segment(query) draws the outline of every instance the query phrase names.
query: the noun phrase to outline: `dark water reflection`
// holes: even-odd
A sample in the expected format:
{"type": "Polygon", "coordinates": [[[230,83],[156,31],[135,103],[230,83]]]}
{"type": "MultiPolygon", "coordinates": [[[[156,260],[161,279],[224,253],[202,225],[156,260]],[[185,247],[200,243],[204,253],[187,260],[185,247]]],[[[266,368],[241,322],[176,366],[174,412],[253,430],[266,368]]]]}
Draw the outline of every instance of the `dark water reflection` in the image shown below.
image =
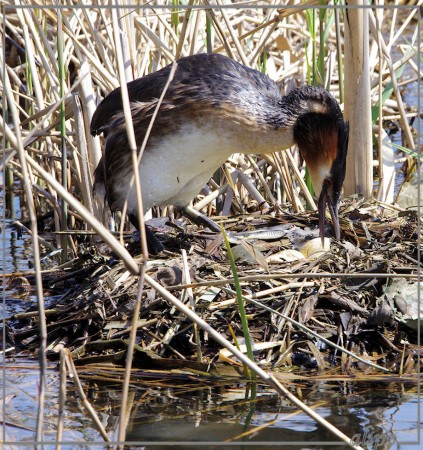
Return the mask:
{"type": "MultiPolygon", "coordinates": [[[[346,448],[344,443],[336,444],[333,435],[302,412],[298,412],[285,400],[266,390],[262,391],[256,401],[245,401],[245,388],[234,389],[229,387],[173,396],[167,404],[158,406],[151,398],[140,402],[138,406],[138,413],[134,416],[127,439],[135,441],[193,441],[204,449],[207,441],[221,442],[227,440],[242,442],[250,448],[290,446],[291,448],[324,447],[331,444],[331,448],[346,448]]],[[[316,405],[315,410],[327,420],[349,436],[373,444],[378,438],[379,448],[388,449],[402,441],[417,441],[417,405],[414,387],[400,384],[387,384],[336,382],[309,383],[302,388],[303,400],[310,406],[316,405]]],[[[218,448],[235,448],[228,444],[220,444],[218,448]]],[[[192,445],[184,444],[181,448],[192,448],[192,445]]]]}
{"type": "MultiPolygon", "coordinates": [[[[131,390],[129,397],[131,409],[127,438],[128,448],[162,449],[175,447],[181,449],[231,449],[290,448],[295,449],[322,448],[345,449],[347,444],[338,442],[327,430],[303,413],[299,412],[284,399],[267,389],[259,386],[256,400],[249,399],[247,386],[209,386],[187,385],[171,388],[160,388],[149,380],[149,386],[131,390]]],[[[419,406],[416,385],[403,383],[337,382],[303,382],[291,389],[295,394],[300,386],[303,401],[336,427],[349,436],[354,436],[369,448],[387,449],[400,448],[407,442],[415,444],[407,445],[406,449],[417,449],[419,406]]],[[[36,423],[38,367],[29,361],[9,361],[5,387],[7,398],[4,418],[6,442],[33,442],[36,423]]],[[[81,402],[72,382],[68,382],[64,422],[63,441],[68,449],[100,447],[106,448],[81,402]]],[[[116,436],[121,396],[120,386],[103,386],[88,381],[84,387],[89,400],[97,412],[111,440],[116,436]]],[[[46,448],[52,448],[56,439],[58,394],[59,382],[57,372],[52,364],[47,381],[47,395],[45,405],[45,441],[49,442],[46,448]]]]}
{"type": "MultiPolygon", "coordinates": [[[[28,271],[32,266],[32,243],[29,235],[21,232],[11,226],[11,221],[7,218],[21,219],[21,208],[19,195],[12,196],[12,207],[6,208],[6,196],[1,189],[0,194],[0,247],[2,250],[0,257],[0,273],[10,274],[18,272],[28,271]]],[[[4,186],[3,177],[3,173],[0,171],[0,187],[4,186]]]]}

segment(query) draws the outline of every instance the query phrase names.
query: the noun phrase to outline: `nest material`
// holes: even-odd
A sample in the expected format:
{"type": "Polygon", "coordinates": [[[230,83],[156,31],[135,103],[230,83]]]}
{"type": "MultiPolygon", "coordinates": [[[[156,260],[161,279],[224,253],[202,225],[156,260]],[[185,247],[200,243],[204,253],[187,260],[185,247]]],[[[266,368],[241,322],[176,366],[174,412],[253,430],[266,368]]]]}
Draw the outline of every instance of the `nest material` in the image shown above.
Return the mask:
{"type": "MultiPolygon", "coordinates": [[[[399,213],[391,208],[350,199],[341,210],[343,236],[347,241],[332,243],[330,252],[324,252],[317,259],[263,264],[269,256],[292,246],[288,239],[248,242],[258,256],[255,262],[237,264],[243,294],[270,306],[275,312],[270,312],[246,300],[250,336],[257,349],[255,357],[260,364],[280,374],[300,369],[341,374],[366,373],[374,370],[300,330],[277,313],[295,319],[323,337],[371,361],[384,366],[393,372],[412,375],[417,373],[417,333],[397,321],[396,306],[384,298],[384,290],[392,279],[373,274],[400,274],[407,277],[417,274],[421,263],[417,260],[417,215],[413,212],[399,213]],[[320,277],[319,273],[332,273],[333,277],[320,277]],[[357,273],[369,275],[355,279],[357,273]]],[[[62,273],[45,276],[44,283],[67,293],[52,301],[46,308],[49,356],[56,357],[58,349],[64,346],[70,349],[78,364],[124,364],[134,302],[138,287],[139,278],[131,276],[124,266],[111,255],[101,255],[91,250],[73,266],[62,273]]],[[[196,312],[232,343],[234,334],[242,345],[242,333],[232,276],[221,235],[200,232],[197,228],[189,226],[185,232],[173,230],[173,236],[167,235],[166,248],[175,248],[148,262],[148,273],[183,301],[190,302],[191,291],[183,283],[186,278],[180,248],[187,247],[192,293],[196,312]]],[[[241,373],[243,369],[200,330],[201,362],[192,323],[148,286],[144,286],[141,313],[138,323],[137,348],[133,366],[147,370],[187,370],[206,374],[217,360],[217,356],[241,373]]],[[[223,226],[232,232],[263,228],[271,225],[288,223],[301,229],[315,225],[317,219],[314,213],[279,214],[276,218],[264,215],[252,215],[222,220],[223,226]]],[[[7,322],[9,336],[19,350],[37,351],[39,339],[37,312],[29,312],[12,316],[7,322]]],[[[139,242],[132,242],[129,246],[139,250],[139,242]]]]}

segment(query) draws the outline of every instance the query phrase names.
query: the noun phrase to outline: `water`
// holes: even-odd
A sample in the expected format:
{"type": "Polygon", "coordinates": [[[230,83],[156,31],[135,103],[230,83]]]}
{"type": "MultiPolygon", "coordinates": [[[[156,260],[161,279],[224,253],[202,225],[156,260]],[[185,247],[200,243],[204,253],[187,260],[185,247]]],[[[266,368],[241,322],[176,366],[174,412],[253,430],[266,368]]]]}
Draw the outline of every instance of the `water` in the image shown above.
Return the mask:
{"type": "MultiPolygon", "coordinates": [[[[260,442],[269,444],[274,442],[278,445],[293,445],[297,448],[302,448],[301,442],[316,445],[320,442],[327,444],[336,441],[330,433],[304,413],[299,413],[283,399],[266,390],[262,391],[255,402],[245,400],[245,388],[217,388],[198,392],[192,399],[192,391],[185,395],[176,395],[166,407],[167,411],[174,410],[174,414],[153,422],[151,415],[158,415],[161,408],[151,408],[151,400],[147,399],[134,420],[128,437],[134,440],[173,441],[182,442],[189,435],[191,441],[203,442],[212,441],[219,442],[226,440],[234,442],[257,443],[253,448],[259,448],[260,442]],[[150,412],[145,414],[147,406],[150,412]]],[[[413,387],[391,384],[384,385],[344,382],[311,382],[305,384],[301,382],[303,399],[309,406],[318,405],[315,409],[320,415],[349,436],[356,436],[366,440],[365,432],[374,429],[373,438],[384,442],[383,448],[391,448],[392,444],[398,442],[397,430],[402,432],[404,437],[416,440],[417,422],[410,421],[410,417],[416,417],[416,405],[411,400],[400,414],[404,399],[408,396],[407,390],[414,391],[413,387]],[[408,417],[407,426],[403,423],[397,428],[396,419],[408,417]]],[[[345,448],[345,444],[341,444],[337,448],[345,448]]]]}
{"type": "MultiPolygon", "coordinates": [[[[132,405],[132,413],[128,428],[127,441],[131,446],[141,446],[146,449],[183,448],[254,449],[288,447],[292,449],[314,448],[346,449],[345,443],[338,442],[328,431],[270,390],[260,387],[255,400],[248,397],[246,386],[208,386],[198,382],[194,384],[185,383],[175,388],[160,387],[160,383],[148,379],[144,386],[131,390],[129,397],[132,405]]],[[[399,448],[408,441],[407,449],[418,449],[419,408],[416,385],[404,383],[357,383],[350,381],[331,381],[303,382],[291,388],[294,393],[300,386],[303,401],[340,430],[362,444],[368,443],[370,448],[386,449],[399,448]]],[[[36,367],[17,361],[10,364],[6,377],[6,389],[8,400],[6,407],[5,422],[6,441],[28,443],[32,442],[36,425],[38,372],[36,367]]],[[[62,442],[70,449],[99,447],[104,449],[104,443],[79,399],[72,382],[68,382],[62,442]]],[[[94,380],[85,382],[85,391],[112,441],[116,435],[120,403],[120,386],[102,385],[94,380]]],[[[56,369],[52,365],[48,372],[45,408],[45,425],[44,440],[52,445],[56,441],[58,392],[59,381],[56,369]]]]}
{"type": "MultiPolygon", "coordinates": [[[[8,274],[29,271],[32,266],[32,243],[29,234],[22,233],[11,225],[11,221],[5,218],[12,215],[15,219],[20,220],[21,216],[20,199],[18,195],[14,195],[12,211],[6,211],[5,200],[2,190],[0,192],[0,222],[0,238],[3,251],[0,260],[0,272],[8,274]]],[[[3,173],[0,173],[0,186],[4,186],[3,177],[3,173]]]]}

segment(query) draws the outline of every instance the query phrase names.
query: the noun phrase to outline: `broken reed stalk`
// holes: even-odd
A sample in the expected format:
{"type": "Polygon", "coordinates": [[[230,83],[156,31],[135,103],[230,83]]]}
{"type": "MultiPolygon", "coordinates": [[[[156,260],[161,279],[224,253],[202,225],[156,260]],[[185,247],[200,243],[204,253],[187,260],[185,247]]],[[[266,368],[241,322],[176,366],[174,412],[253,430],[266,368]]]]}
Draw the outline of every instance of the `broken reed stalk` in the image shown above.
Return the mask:
{"type": "MultiPolygon", "coordinates": [[[[227,439],[223,442],[236,442],[244,439],[249,436],[253,436],[257,434],[261,431],[268,428],[278,424],[279,418],[269,421],[262,425],[248,427],[248,431],[243,432],[237,435],[227,439]]],[[[285,414],[283,420],[286,421],[297,416],[302,412],[296,411],[292,413],[285,414]]],[[[319,402],[313,403],[313,408],[316,409],[320,407],[327,407],[329,401],[321,401],[319,402]]],[[[244,428],[247,429],[247,427],[244,428]]]]}
{"type": "MultiPolygon", "coordinates": [[[[406,117],[406,113],[404,105],[400,91],[398,87],[397,77],[396,76],[390,53],[384,42],[382,35],[380,41],[385,59],[388,65],[391,79],[400,114],[400,119],[402,128],[405,134],[406,143],[410,149],[414,149],[415,145],[411,130],[406,117]]],[[[376,22],[373,11],[368,10],[369,28],[371,29],[372,33],[376,35],[376,22]]]]}
{"type": "MultiPolygon", "coordinates": [[[[128,146],[131,152],[133,168],[133,175],[136,192],[137,206],[138,211],[142,212],[143,208],[141,188],[137,161],[137,147],[134,130],[134,125],[132,119],[131,108],[127,86],[127,81],[125,69],[129,65],[128,60],[124,60],[124,48],[125,48],[123,32],[119,26],[118,15],[118,9],[112,8],[112,18],[114,37],[116,56],[118,67],[118,71],[121,88],[122,107],[124,115],[128,146]]],[[[145,262],[149,258],[148,252],[146,234],[144,224],[144,216],[141,212],[138,216],[141,245],[141,249],[145,262]]]]}
{"type": "Polygon", "coordinates": [[[7,71],[3,70],[5,66],[2,55],[0,55],[0,74],[6,96],[10,114],[15,128],[15,135],[18,155],[21,165],[24,189],[27,200],[27,204],[30,221],[30,227],[32,234],[33,253],[34,261],[37,301],[39,317],[39,353],[40,375],[36,434],[35,439],[38,443],[43,441],[44,420],[44,407],[46,388],[46,371],[47,363],[46,354],[47,332],[44,304],[44,297],[41,274],[41,261],[37,225],[37,215],[34,204],[33,193],[24,151],[20,129],[20,123],[19,114],[15,104],[15,99],[13,98],[12,89],[7,71]]]}
{"type": "Polygon", "coordinates": [[[347,160],[347,170],[344,184],[345,194],[349,195],[357,193],[363,194],[366,199],[371,198],[373,186],[373,172],[372,168],[373,154],[371,119],[371,103],[369,63],[369,10],[365,6],[365,0],[347,0],[345,14],[347,18],[345,22],[345,56],[344,85],[345,106],[344,111],[346,120],[350,122],[349,142],[347,160]],[[349,4],[353,7],[348,8],[349,4]]]}
{"type": "Polygon", "coordinates": [[[56,443],[56,450],[61,450],[61,445],[63,433],[64,425],[63,423],[65,407],[66,397],[66,382],[67,378],[66,363],[66,350],[62,348],[60,351],[59,376],[59,390],[58,411],[57,420],[56,443]]]}
{"type": "MultiPolygon", "coordinates": [[[[62,184],[65,189],[69,189],[68,182],[68,164],[66,140],[66,123],[65,102],[62,100],[60,107],[60,149],[62,158],[61,161],[61,174],[62,184]]],[[[63,99],[65,92],[65,65],[63,49],[64,45],[62,18],[62,12],[59,8],[57,11],[57,45],[58,53],[59,75],[59,81],[60,97],[63,99]]],[[[60,222],[61,226],[60,231],[67,231],[68,218],[67,205],[66,201],[62,201],[61,206],[61,215],[60,222]]],[[[67,241],[70,236],[60,235],[62,252],[61,257],[62,264],[65,263],[68,257],[67,252],[68,252],[67,241]]]]}
{"type": "MultiPolygon", "coordinates": [[[[245,65],[249,65],[248,59],[245,54],[238,38],[237,34],[233,28],[230,22],[227,11],[223,8],[219,10],[217,7],[217,9],[221,15],[226,26],[226,30],[230,37],[232,42],[236,48],[240,61],[245,65]]],[[[221,0],[215,0],[217,5],[221,5],[221,0]]],[[[208,0],[206,0],[208,4],[210,4],[208,0]]]]}
{"type": "Polygon", "coordinates": [[[80,170],[80,187],[84,204],[91,213],[94,214],[94,204],[92,192],[92,188],[93,182],[89,165],[89,161],[93,159],[89,157],[89,151],[87,143],[90,139],[85,133],[83,110],[81,104],[80,97],[73,93],[72,100],[72,105],[74,114],[76,137],[77,142],[76,146],[79,150],[78,154],[79,158],[75,162],[79,162],[80,170]]]}
{"type": "Polygon", "coordinates": [[[109,437],[105,429],[94,408],[93,408],[86,395],[83,387],[80,380],[70,352],[67,348],[63,350],[66,354],[65,360],[68,368],[68,371],[72,378],[77,391],[79,395],[83,405],[88,412],[95,426],[103,438],[106,442],[110,442],[109,437]]]}
{"type": "MultiPolygon", "coordinates": [[[[416,280],[419,276],[419,273],[413,274],[385,273],[343,273],[317,272],[304,272],[300,273],[279,273],[245,276],[238,278],[242,282],[248,282],[288,278],[286,279],[319,278],[359,279],[378,278],[400,278],[416,280]]],[[[203,286],[219,286],[232,283],[232,279],[225,278],[216,280],[197,282],[189,284],[174,285],[167,287],[171,290],[180,290],[189,287],[193,288],[203,286]]]]}
{"type": "MultiPolygon", "coordinates": [[[[335,21],[336,43],[337,52],[338,70],[338,74],[339,96],[339,100],[340,104],[344,104],[344,73],[343,56],[342,45],[343,41],[341,33],[340,20],[340,8],[335,8],[334,15],[335,13],[335,21]]],[[[339,5],[340,1],[338,0],[337,4],[339,5]]]]}
{"type": "MultiPolygon", "coordinates": [[[[175,52],[175,60],[177,60],[183,56],[182,51],[182,50],[187,32],[188,26],[190,22],[189,21],[192,10],[191,8],[187,8],[185,11],[182,26],[177,45],[175,52]]],[[[189,0],[188,5],[190,6],[194,5],[194,0],[189,0]]]]}
{"type": "MultiPolygon", "coordinates": [[[[198,327],[196,323],[194,323],[194,340],[196,348],[196,358],[198,362],[202,362],[202,357],[201,338],[199,332],[198,327]]],[[[184,279],[187,284],[191,283],[190,269],[189,267],[187,253],[185,249],[182,249],[181,253],[182,253],[183,266],[184,270],[184,279]]],[[[196,304],[193,293],[192,288],[187,288],[186,291],[192,309],[195,313],[196,304]]]]}
{"type": "MultiPolygon", "coordinates": [[[[40,243],[52,252],[59,250],[55,247],[48,241],[39,236],[38,235],[38,239],[40,243]]],[[[24,225],[18,220],[14,220],[12,223],[16,226],[20,228],[21,230],[27,232],[32,238],[32,231],[24,225]]]]}
{"type": "MultiPolygon", "coordinates": [[[[379,74],[378,85],[378,96],[379,100],[378,107],[379,111],[378,112],[378,149],[379,171],[379,184],[377,193],[376,198],[383,200],[386,198],[386,193],[383,188],[384,186],[384,175],[383,152],[383,112],[382,97],[383,93],[382,74],[382,64],[383,58],[381,46],[381,32],[380,27],[381,23],[380,14],[375,16],[376,22],[377,41],[378,47],[379,74]]],[[[377,11],[377,13],[383,13],[383,11],[377,11]]]]}
{"type": "MultiPolygon", "coordinates": [[[[141,310],[141,302],[144,289],[144,285],[146,266],[146,261],[144,261],[141,268],[135,304],[132,314],[132,321],[129,342],[128,341],[127,352],[125,362],[125,367],[124,382],[122,388],[121,406],[120,408],[118,432],[118,442],[125,442],[127,423],[129,414],[128,411],[128,399],[131,376],[132,365],[136,340],[136,336],[138,329],[137,325],[141,310]]],[[[118,448],[123,448],[119,443],[118,448]]]]}

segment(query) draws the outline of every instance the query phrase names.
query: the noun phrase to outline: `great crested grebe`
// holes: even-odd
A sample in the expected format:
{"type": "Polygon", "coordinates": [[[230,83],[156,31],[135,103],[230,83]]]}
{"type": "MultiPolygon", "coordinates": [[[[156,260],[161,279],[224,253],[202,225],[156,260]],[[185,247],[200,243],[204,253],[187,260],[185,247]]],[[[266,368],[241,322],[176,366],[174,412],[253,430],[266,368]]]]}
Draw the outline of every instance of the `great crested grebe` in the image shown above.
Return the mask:
{"type": "MultiPolygon", "coordinates": [[[[338,205],[345,172],[349,128],[334,97],[321,87],[306,86],[293,90],[286,96],[282,95],[277,84],[265,75],[220,54],[199,54],[180,59],[173,78],[168,87],[151,132],[139,168],[144,211],[154,206],[172,205],[183,208],[198,194],[216,170],[232,153],[271,153],[297,144],[301,154],[306,162],[318,200],[320,235],[323,239],[325,228],[325,209],[327,204],[331,215],[336,238],[340,238],[338,205]]],[[[122,210],[126,200],[130,221],[138,228],[138,209],[135,189],[130,187],[132,172],[132,160],[127,138],[120,88],[116,88],[102,101],[93,115],[90,131],[92,135],[105,134],[105,147],[103,155],[95,171],[94,191],[105,196],[112,211],[122,210]]],[[[169,78],[171,65],[127,84],[137,145],[141,145],[156,105],[169,78]]],[[[149,249],[158,252],[162,247],[156,240],[149,249]]]]}

